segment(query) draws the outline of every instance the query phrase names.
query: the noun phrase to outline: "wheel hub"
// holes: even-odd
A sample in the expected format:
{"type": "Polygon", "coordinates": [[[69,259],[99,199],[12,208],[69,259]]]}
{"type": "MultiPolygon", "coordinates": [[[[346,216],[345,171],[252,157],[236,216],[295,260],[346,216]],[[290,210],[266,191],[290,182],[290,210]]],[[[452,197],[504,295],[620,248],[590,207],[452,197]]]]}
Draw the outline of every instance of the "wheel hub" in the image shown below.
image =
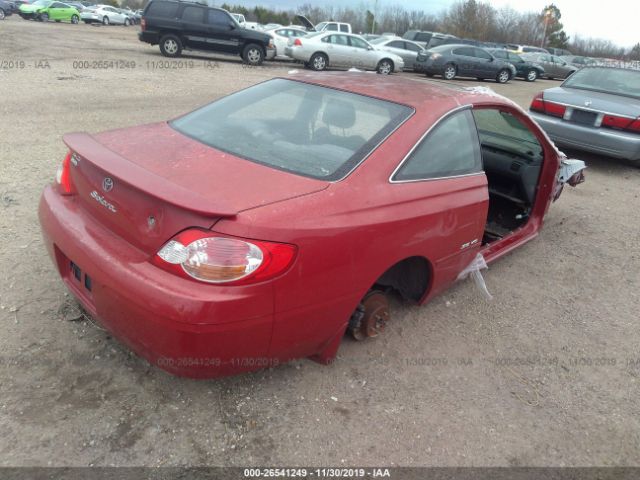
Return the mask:
{"type": "Polygon", "coordinates": [[[349,330],[354,339],[358,340],[362,340],[369,337],[375,337],[384,331],[390,318],[389,302],[387,296],[382,291],[371,291],[365,297],[352,316],[349,325],[349,330]]]}

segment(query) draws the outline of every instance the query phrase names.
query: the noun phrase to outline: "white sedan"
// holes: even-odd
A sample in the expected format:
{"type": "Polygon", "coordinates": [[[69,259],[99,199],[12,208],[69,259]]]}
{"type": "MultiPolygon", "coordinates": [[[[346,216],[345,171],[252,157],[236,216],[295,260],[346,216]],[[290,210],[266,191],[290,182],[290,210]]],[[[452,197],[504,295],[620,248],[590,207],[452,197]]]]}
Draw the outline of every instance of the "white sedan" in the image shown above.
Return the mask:
{"type": "Polygon", "coordinates": [[[311,33],[304,37],[290,39],[285,51],[288,56],[303,63],[308,67],[317,71],[322,71],[329,67],[353,67],[365,70],[374,70],[382,74],[388,74],[402,71],[405,63],[401,57],[390,52],[378,49],[359,36],[351,34],[327,31],[318,33],[311,33]]]}
{"type": "Polygon", "coordinates": [[[120,12],[112,6],[106,5],[97,5],[88,7],[81,12],[81,20],[87,23],[101,23],[105,25],[116,24],[128,26],[132,23],[129,15],[120,12]]]}
{"type": "Polygon", "coordinates": [[[285,57],[286,55],[285,51],[290,39],[293,39],[306,36],[309,32],[302,28],[293,26],[287,27],[278,27],[264,31],[272,37],[276,51],[276,56],[285,57]]]}

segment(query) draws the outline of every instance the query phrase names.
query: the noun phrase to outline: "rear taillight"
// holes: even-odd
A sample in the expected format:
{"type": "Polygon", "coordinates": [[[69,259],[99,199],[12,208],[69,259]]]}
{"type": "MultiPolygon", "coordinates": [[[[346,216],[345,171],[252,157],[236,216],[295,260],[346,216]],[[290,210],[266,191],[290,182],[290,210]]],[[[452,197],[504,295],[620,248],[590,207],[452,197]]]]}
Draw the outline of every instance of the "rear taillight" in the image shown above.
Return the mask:
{"type": "Polygon", "coordinates": [[[566,106],[552,102],[544,100],[543,92],[540,92],[534,97],[530,106],[530,110],[562,118],[564,115],[566,110],[566,106]]]}
{"type": "Polygon", "coordinates": [[[141,31],[145,31],[146,27],[146,21],[143,17],[140,22],[141,30],[141,31]]]}
{"type": "Polygon", "coordinates": [[[65,157],[62,163],[58,168],[56,175],[56,182],[58,185],[59,190],[62,195],[72,195],[74,192],[73,185],[71,179],[71,171],[70,173],[72,152],[69,152],[65,157]]]}
{"type": "Polygon", "coordinates": [[[302,46],[302,43],[300,39],[298,38],[297,37],[293,43],[293,46],[302,46]]]}
{"type": "Polygon", "coordinates": [[[151,262],[164,269],[183,277],[214,284],[237,285],[261,282],[275,277],[287,270],[292,263],[297,250],[294,245],[254,240],[248,240],[219,235],[214,232],[196,229],[190,229],[182,232],[164,245],[151,262]]]}
{"type": "Polygon", "coordinates": [[[601,126],[604,127],[616,129],[638,133],[640,133],[640,118],[635,119],[633,118],[617,116],[613,115],[605,114],[603,118],[601,126]]]}

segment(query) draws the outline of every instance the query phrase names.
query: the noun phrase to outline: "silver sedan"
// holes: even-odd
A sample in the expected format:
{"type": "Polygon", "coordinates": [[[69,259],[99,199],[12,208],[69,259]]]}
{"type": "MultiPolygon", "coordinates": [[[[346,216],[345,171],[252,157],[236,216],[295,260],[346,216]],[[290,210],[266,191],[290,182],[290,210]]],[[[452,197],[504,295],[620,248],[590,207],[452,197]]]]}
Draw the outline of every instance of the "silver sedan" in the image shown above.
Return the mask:
{"type": "Polygon", "coordinates": [[[601,154],[613,157],[632,160],[640,167],[640,71],[636,70],[607,67],[586,67],[577,71],[559,86],[544,91],[535,96],[530,107],[530,114],[558,145],[601,154]]]}
{"type": "Polygon", "coordinates": [[[426,50],[419,44],[415,42],[398,37],[384,36],[370,41],[371,44],[378,49],[388,51],[397,55],[403,59],[406,69],[415,69],[416,58],[420,52],[425,52],[426,50]]]}
{"type": "Polygon", "coordinates": [[[361,37],[357,35],[338,32],[326,32],[313,33],[301,38],[290,39],[285,51],[286,55],[294,59],[302,62],[311,69],[319,71],[324,70],[329,67],[353,67],[365,70],[374,70],[382,74],[388,74],[402,71],[405,63],[401,57],[390,52],[377,49],[361,37]]]}

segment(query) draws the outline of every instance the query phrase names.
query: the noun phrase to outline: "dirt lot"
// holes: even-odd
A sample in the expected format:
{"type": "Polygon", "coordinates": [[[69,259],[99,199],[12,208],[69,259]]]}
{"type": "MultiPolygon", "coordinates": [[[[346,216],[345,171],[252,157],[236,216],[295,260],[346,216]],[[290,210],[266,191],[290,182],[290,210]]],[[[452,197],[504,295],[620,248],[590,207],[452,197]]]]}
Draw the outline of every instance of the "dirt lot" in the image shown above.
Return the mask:
{"type": "MultiPolygon", "coordinates": [[[[569,152],[589,163],[587,183],[565,192],[548,217],[539,238],[494,265],[484,277],[495,299],[486,302],[471,283],[463,282],[422,308],[396,302],[391,329],[378,339],[358,344],[345,338],[336,363],[326,368],[305,359],[271,370],[215,381],[195,381],[173,377],[141,360],[79,315],[43,248],[36,214],[37,198],[66,153],[60,137],[67,131],[93,132],[166,119],[242,87],[288,71],[289,64],[245,69],[236,59],[196,56],[166,63],[156,48],[137,42],[137,28],[31,23],[14,16],[0,23],[0,77],[2,140],[0,147],[0,272],[0,365],[0,465],[366,465],[491,466],[640,465],[640,417],[638,411],[640,361],[638,321],[640,281],[639,213],[640,171],[610,159],[569,152]]],[[[558,84],[549,80],[529,84],[518,80],[505,85],[485,83],[525,107],[536,91],[558,84]]]]}

